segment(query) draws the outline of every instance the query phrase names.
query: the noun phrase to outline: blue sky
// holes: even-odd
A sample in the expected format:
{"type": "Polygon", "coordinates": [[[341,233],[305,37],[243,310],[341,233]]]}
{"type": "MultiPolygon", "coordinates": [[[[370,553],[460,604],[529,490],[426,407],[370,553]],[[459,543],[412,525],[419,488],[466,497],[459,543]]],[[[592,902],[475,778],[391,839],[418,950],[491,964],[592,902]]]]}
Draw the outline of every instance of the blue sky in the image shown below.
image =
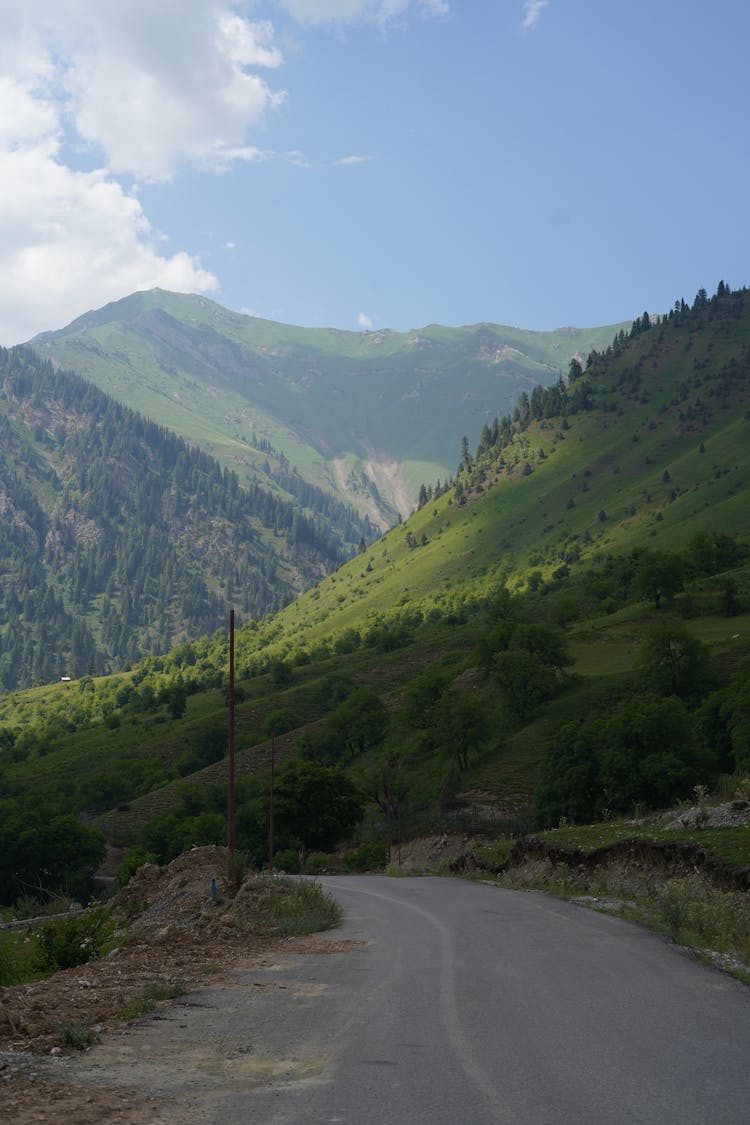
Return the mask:
{"type": "Polygon", "coordinates": [[[749,281],[748,142],[750,7],[736,0],[632,0],[627,4],[585,0],[269,0],[229,5],[211,0],[25,0],[0,0],[4,28],[0,64],[0,344],[13,344],[135,290],[153,286],[204,293],[231,308],[292,323],[353,329],[492,321],[535,329],[612,323],[647,310],[655,313],[724,279],[735,287],[749,281]]]}

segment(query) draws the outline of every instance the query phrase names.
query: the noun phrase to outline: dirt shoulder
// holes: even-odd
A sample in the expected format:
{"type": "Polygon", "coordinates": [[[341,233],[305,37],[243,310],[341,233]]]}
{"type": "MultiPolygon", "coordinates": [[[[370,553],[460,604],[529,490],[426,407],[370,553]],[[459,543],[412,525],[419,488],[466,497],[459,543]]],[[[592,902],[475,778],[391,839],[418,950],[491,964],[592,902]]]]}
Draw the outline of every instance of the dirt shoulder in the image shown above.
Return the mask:
{"type": "MultiPolygon", "coordinates": [[[[305,951],[305,939],[284,939],[269,920],[269,897],[278,891],[269,881],[249,876],[234,899],[229,897],[224,879],[228,856],[224,848],[199,848],[185,854],[164,868],[146,864],[113,900],[112,910],[118,926],[116,945],[106,958],[61,971],[48,978],[28,984],[0,988],[0,1122],[27,1123],[74,1118],[77,1125],[98,1125],[101,1121],[158,1123],[174,1120],[168,1103],[116,1087],[80,1086],[60,1080],[65,1059],[80,1054],[72,1042],[96,1042],[111,1031],[130,1027],[129,1018],[150,1011],[146,999],[150,986],[191,993],[220,984],[230,972],[263,964],[283,951],[305,951]]],[[[311,948],[322,948],[314,939],[306,939],[311,948]]]]}

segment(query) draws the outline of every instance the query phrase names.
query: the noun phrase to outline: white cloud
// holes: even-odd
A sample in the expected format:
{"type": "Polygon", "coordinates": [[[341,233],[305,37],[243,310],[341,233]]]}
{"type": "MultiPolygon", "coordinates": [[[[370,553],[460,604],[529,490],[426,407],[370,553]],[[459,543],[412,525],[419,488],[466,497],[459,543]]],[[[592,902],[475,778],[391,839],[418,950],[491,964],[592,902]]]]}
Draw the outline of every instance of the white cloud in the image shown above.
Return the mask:
{"type": "MultiPolygon", "coordinates": [[[[159,0],[132,0],[128,2],[92,5],[88,27],[73,27],[74,36],[61,63],[61,79],[68,94],[68,109],[80,137],[105,153],[109,168],[116,173],[132,173],[149,180],[167,180],[181,162],[223,170],[230,161],[245,158],[247,130],[262,124],[267,112],[283,102],[283,92],[273,92],[262,78],[247,67],[277,67],[282,57],[273,44],[273,30],[268,22],[253,23],[236,15],[227,15],[214,0],[159,0]]],[[[60,8],[79,8],[69,0],[60,8]]]]}
{"type": "Polygon", "coordinates": [[[21,143],[38,140],[46,136],[54,135],[58,128],[58,113],[54,104],[36,98],[23,85],[3,75],[0,79],[0,149],[14,149],[21,143]]]}
{"type": "Polygon", "coordinates": [[[449,10],[448,0],[278,0],[293,18],[304,24],[311,25],[319,25],[329,23],[349,23],[359,19],[372,20],[384,24],[407,14],[410,9],[427,16],[445,16],[449,10]]]}
{"type": "Polygon", "coordinates": [[[549,0],[525,0],[523,7],[523,17],[521,27],[524,32],[529,32],[535,29],[539,21],[543,9],[548,6],[549,0]]]}
{"type": "MultiPolygon", "coordinates": [[[[255,71],[278,67],[282,61],[270,22],[250,20],[229,12],[219,0],[132,0],[99,0],[95,5],[78,0],[28,0],[22,5],[0,0],[4,36],[0,48],[0,71],[36,108],[36,116],[55,114],[102,158],[111,171],[157,181],[168,179],[182,162],[223,169],[229,160],[246,159],[248,133],[285,99],[284,91],[273,91],[255,71]]],[[[11,120],[11,109],[2,98],[0,120],[11,120]]],[[[26,103],[23,127],[34,128],[26,103]]]]}
{"type": "Polygon", "coordinates": [[[85,309],[154,285],[186,292],[216,289],[217,279],[187,252],[167,253],[133,192],[129,192],[118,177],[133,176],[146,181],[168,181],[184,163],[222,173],[235,164],[266,160],[270,154],[248,142],[248,134],[285,98],[282,91],[273,91],[255,71],[279,67],[282,61],[270,22],[246,19],[219,0],[97,0],[96,5],[82,0],[0,0],[3,34],[0,40],[0,283],[4,297],[0,312],[0,342],[6,345],[67,322],[85,309]],[[98,171],[78,171],[64,161],[66,152],[83,152],[98,171]]]}
{"type": "Polygon", "coordinates": [[[363,312],[359,312],[357,319],[357,322],[360,329],[367,331],[373,330],[375,326],[372,318],[363,312]]]}
{"type": "Polygon", "coordinates": [[[313,168],[314,166],[311,160],[305,156],[305,154],[298,150],[293,150],[285,153],[285,158],[288,163],[296,167],[307,169],[313,168]]]}
{"type": "MultiPolygon", "coordinates": [[[[281,153],[253,145],[253,134],[285,100],[284,90],[272,87],[266,77],[284,62],[270,22],[246,15],[260,7],[252,0],[43,0],[0,0],[0,271],[0,344],[14,343],[136,289],[158,286],[185,291],[215,290],[217,278],[186,252],[169,253],[148,220],[129,181],[168,183],[184,165],[221,174],[240,163],[283,160],[307,169],[314,166],[302,151],[281,153]],[[80,171],[68,155],[74,152],[92,170],[80,171]]],[[[447,0],[277,0],[287,12],[306,25],[366,19],[383,25],[413,15],[436,17],[447,13],[447,0]]],[[[334,162],[345,167],[370,158],[349,153],[334,162]]]]}
{"type": "Polygon", "coordinates": [[[236,249],[237,244],[233,241],[228,241],[224,243],[224,249],[230,251],[236,249]]]}
{"type": "Polygon", "coordinates": [[[205,291],[217,288],[216,278],[187,253],[179,252],[167,257],[157,248],[157,239],[137,199],[127,193],[103,171],[75,172],[59,161],[57,141],[46,139],[23,147],[0,152],[0,290],[4,294],[0,312],[0,342],[6,346],[22,341],[43,330],[60,327],[88,308],[96,307],[134,291],[158,286],[176,291],[205,291]]]}
{"type": "Polygon", "coordinates": [[[358,165],[370,162],[373,158],[370,156],[356,155],[352,154],[336,159],[333,163],[334,166],[347,166],[358,165]]]}

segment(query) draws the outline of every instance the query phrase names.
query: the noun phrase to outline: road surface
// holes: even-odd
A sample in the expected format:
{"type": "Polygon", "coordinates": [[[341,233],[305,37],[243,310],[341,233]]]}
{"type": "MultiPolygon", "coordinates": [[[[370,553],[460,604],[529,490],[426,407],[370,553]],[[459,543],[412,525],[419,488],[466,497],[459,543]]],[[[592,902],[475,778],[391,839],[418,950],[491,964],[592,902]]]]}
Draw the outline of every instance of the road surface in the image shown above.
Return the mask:
{"type": "Polygon", "coordinates": [[[342,952],[291,955],[261,968],[234,972],[231,987],[201,989],[166,1013],[95,1048],[86,1062],[90,1078],[133,1084],[170,1097],[179,1121],[236,1125],[560,1125],[616,1125],[637,1122],[653,1125],[745,1125],[750,1119],[750,989],[683,954],[657,936],[627,923],[546,896],[451,879],[354,876],[320,880],[343,905],[343,925],[324,937],[358,943],[342,952]]]}

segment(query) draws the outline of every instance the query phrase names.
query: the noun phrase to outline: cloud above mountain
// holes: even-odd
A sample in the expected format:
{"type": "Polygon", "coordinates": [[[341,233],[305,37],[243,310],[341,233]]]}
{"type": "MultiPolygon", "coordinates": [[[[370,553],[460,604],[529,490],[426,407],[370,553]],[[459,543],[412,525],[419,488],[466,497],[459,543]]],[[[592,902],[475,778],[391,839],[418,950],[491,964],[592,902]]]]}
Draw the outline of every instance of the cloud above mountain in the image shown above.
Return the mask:
{"type": "Polygon", "coordinates": [[[42,328],[53,327],[88,307],[136,289],[156,285],[184,291],[206,291],[218,285],[214,275],[186,252],[167,253],[139,203],[135,181],[167,182],[184,164],[221,173],[236,163],[264,159],[261,150],[248,142],[248,134],[284,101],[284,90],[272,89],[263,74],[278,68],[282,60],[270,22],[247,19],[210,0],[132,0],[127,4],[106,1],[91,6],[79,0],[31,0],[22,7],[3,0],[0,6],[4,29],[0,52],[0,272],[5,296],[0,325],[0,343],[13,343],[42,328]]]}
{"type": "Polygon", "coordinates": [[[403,25],[408,16],[433,17],[447,13],[446,0],[242,0],[230,6],[222,0],[99,0],[95,5],[81,0],[0,0],[3,33],[0,46],[0,273],[5,295],[0,321],[0,344],[13,344],[41,330],[60,326],[83,310],[138,289],[156,285],[181,291],[216,290],[219,281],[197,256],[167,245],[144,211],[142,187],[172,184],[187,172],[223,175],[238,167],[275,160],[306,167],[359,165],[372,158],[354,153],[328,160],[310,159],[298,151],[256,143],[280,116],[288,98],[278,76],[285,59],[281,44],[294,56],[307,29],[318,24],[403,25]]]}

